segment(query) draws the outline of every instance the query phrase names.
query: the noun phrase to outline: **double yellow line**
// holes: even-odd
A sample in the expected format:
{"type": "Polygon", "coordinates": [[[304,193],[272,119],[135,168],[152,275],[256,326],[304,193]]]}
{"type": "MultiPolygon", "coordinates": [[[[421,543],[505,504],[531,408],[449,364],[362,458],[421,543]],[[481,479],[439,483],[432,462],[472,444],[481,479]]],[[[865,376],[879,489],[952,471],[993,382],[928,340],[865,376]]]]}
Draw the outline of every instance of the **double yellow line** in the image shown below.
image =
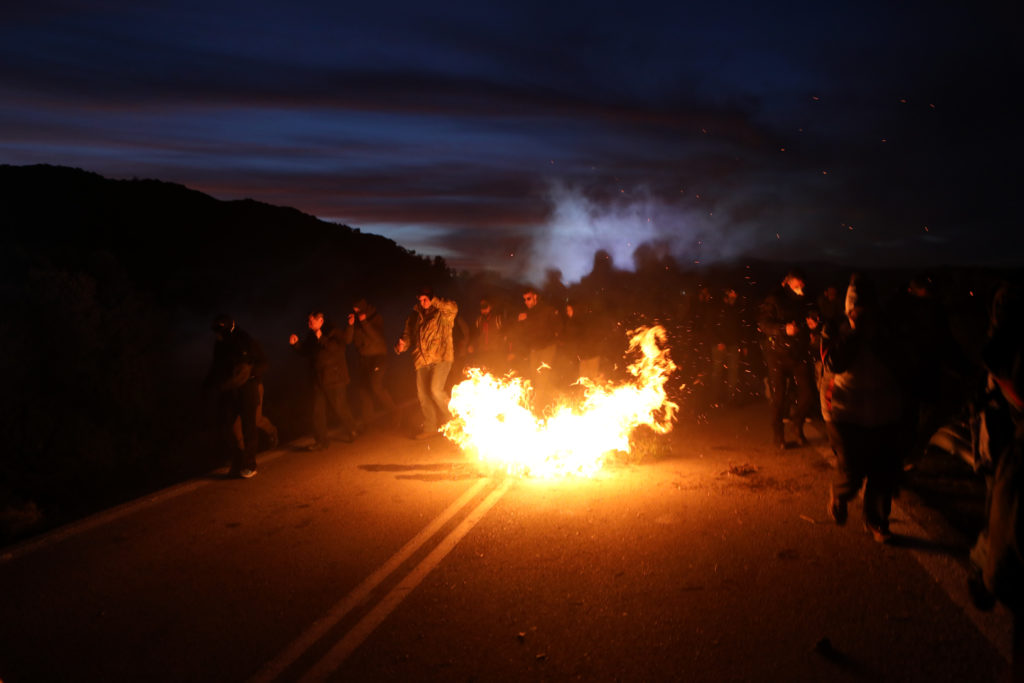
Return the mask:
{"type": "Polygon", "coordinates": [[[299,680],[304,681],[321,681],[338,669],[346,659],[387,617],[444,558],[486,514],[510,488],[512,480],[507,479],[495,486],[492,480],[482,479],[471,487],[387,561],[315,622],[276,657],[268,663],[251,679],[249,683],[269,683],[275,680],[321,640],[333,628],[355,609],[363,604],[371,594],[447,524],[473,502],[486,487],[494,486],[490,492],[447,536],[442,539],[426,557],[412,568],[399,583],[382,598],[323,655],[299,680]]]}

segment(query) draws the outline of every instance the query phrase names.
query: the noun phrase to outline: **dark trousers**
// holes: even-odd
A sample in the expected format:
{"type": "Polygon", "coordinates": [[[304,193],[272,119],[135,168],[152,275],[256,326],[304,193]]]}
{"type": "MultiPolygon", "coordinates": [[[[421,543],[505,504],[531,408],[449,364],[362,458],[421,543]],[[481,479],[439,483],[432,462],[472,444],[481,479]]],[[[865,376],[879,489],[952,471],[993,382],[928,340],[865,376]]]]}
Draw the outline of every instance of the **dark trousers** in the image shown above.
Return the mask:
{"type": "Polygon", "coordinates": [[[314,437],[318,444],[326,445],[329,441],[328,434],[328,407],[332,410],[342,422],[343,429],[350,434],[355,432],[356,424],[348,402],[347,384],[337,384],[326,386],[314,382],[313,390],[312,413],[314,437]]]}
{"type": "Polygon", "coordinates": [[[805,421],[810,412],[814,398],[815,386],[813,370],[809,358],[798,360],[783,354],[768,353],[765,358],[771,393],[771,421],[773,436],[776,441],[783,441],[783,421],[787,407],[787,378],[792,378],[797,390],[796,404],[791,417],[793,422],[801,432],[805,421]]]}
{"type": "Polygon", "coordinates": [[[245,468],[256,469],[257,433],[257,413],[260,404],[259,383],[254,378],[240,387],[222,392],[219,403],[219,419],[225,450],[231,454],[231,472],[236,473],[245,468]],[[235,422],[240,422],[242,438],[241,446],[235,434],[235,422]]]}
{"type": "Polygon", "coordinates": [[[864,483],[863,514],[864,522],[881,529],[887,529],[891,508],[892,499],[899,481],[906,442],[906,429],[900,424],[871,427],[839,422],[828,422],[827,429],[831,445],[838,458],[838,469],[834,486],[835,497],[847,503],[855,498],[864,483]]]}
{"type": "Polygon", "coordinates": [[[387,412],[392,412],[395,407],[395,402],[385,386],[385,377],[387,365],[387,358],[382,356],[366,356],[361,358],[361,371],[359,391],[362,407],[361,418],[368,419],[374,412],[374,401],[375,399],[380,409],[387,412]]]}

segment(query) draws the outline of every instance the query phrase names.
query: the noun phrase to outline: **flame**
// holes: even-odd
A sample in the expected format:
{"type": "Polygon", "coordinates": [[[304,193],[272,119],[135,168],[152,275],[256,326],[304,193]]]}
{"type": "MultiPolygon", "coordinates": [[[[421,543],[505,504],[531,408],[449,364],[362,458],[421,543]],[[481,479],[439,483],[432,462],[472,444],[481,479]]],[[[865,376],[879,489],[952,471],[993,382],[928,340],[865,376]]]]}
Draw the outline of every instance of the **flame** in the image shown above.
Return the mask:
{"type": "Polygon", "coordinates": [[[449,409],[454,418],[442,427],[443,434],[466,452],[474,454],[483,462],[505,469],[509,474],[548,477],[563,475],[591,476],[600,471],[608,457],[616,451],[630,453],[630,433],[638,426],[646,425],[661,435],[670,431],[678,406],[667,398],[663,385],[675,368],[665,348],[666,332],[661,326],[639,328],[632,332],[627,353],[641,356],[627,369],[634,379],[619,385],[598,383],[588,378],[581,378],[575,382],[583,388],[583,398],[572,403],[563,399],[547,417],[538,417],[532,410],[532,388],[529,381],[512,375],[498,378],[477,368],[468,370],[468,379],[453,387],[449,409]]]}

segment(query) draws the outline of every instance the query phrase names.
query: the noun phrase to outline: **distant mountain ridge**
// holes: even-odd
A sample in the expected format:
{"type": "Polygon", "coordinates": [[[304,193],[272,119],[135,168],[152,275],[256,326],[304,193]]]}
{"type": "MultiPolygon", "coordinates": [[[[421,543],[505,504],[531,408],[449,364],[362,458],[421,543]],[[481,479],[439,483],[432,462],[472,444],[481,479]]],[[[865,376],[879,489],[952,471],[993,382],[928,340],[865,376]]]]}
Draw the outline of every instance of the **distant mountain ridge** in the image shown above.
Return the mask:
{"type": "Polygon", "coordinates": [[[395,277],[416,279],[417,283],[448,279],[445,264],[416,255],[387,238],[321,220],[294,209],[250,200],[223,201],[178,184],[149,179],[113,180],[82,169],[46,165],[24,166],[0,165],[0,224],[3,228],[2,244],[75,268],[98,252],[110,253],[137,285],[158,295],[165,303],[197,303],[197,298],[235,298],[246,292],[262,301],[286,298],[292,285],[314,291],[319,288],[325,296],[355,288],[390,289],[395,277]]]}

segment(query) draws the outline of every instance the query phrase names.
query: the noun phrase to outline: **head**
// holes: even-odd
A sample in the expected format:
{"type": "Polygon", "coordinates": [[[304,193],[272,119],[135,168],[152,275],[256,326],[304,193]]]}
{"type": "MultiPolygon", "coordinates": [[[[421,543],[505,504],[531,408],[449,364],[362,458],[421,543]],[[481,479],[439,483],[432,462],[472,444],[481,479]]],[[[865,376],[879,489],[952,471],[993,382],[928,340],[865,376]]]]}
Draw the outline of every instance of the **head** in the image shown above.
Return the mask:
{"type": "Polygon", "coordinates": [[[218,339],[224,339],[234,330],[235,324],[232,318],[228,315],[223,313],[217,315],[214,319],[211,325],[211,330],[214,332],[218,339]]]}
{"type": "Polygon", "coordinates": [[[308,315],[307,321],[309,329],[314,332],[318,331],[323,327],[325,318],[323,311],[311,311],[308,315]]]}
{"type": "Polygon", "coordinates": [[[368,305],[367,301],[363,297],[355,301],[352,306],[352,311],[358,315],[366,312],[368,305]]]}
{"type": "Polygon", "coordinates": [[[735,289],[731,288],[727,288],[724,292],[723,300],[726,304],[731,306],[736,304],[738,299],[738,295],[735,289]]]}
{"type": "Polygon", "coordinates": [[[806,277],[801,269],[793,268],[788,272],[783,281],[783,285],[787,287],[792,291],[799,296],[803,296],[806,283],[806,277]]]}
{"type": "Polygon", "coordinates": [[[524,290],[522,295],[524,303],[527,309],[531,309],[535,307],[539,300],[539,294],[535,288],[530,287],[524,290]]]}
{"type": "Polygon", "coordinates": [[[417,297],[418,305],[425,310],[431,307],[434,296],[433,290],[429,287],[424,287],[419,290],[417,297]]]}
{"type": "Polygon", "coordinates": [[[854,327],[866,317],[873,313],[876,307],[877,299],[873,285],[863,277],[855,274],[851,278],[847,290],[844,308],[847,316],[854,327]]]}
{"type": "Polygon", "coordinates": [[[838,296],[838,288],[834,285],[829,285],[824,291],[825,298],[829,301],[835,301],[838,296]]]}
{"type": "Polygon", "coordinates": [[[480,310],[481,314],[486,315],[492,311],[492,307],[488,299],[481,299],[480,304],[480,310]]]}

